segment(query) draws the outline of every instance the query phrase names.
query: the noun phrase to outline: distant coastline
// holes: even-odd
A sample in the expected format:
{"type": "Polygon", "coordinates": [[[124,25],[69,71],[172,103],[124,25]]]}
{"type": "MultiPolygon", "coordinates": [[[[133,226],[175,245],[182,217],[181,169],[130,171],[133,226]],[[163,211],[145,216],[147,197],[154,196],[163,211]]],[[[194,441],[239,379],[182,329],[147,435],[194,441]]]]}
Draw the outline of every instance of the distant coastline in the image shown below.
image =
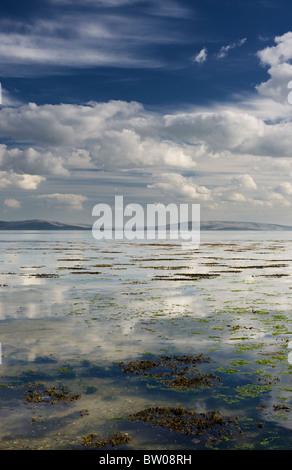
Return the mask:
{"type": "MultiPolygon", "coordinates": [[[[63,223],[55,221],[51,221],[36,219],[31,220],[15,221],[0,221],[0,231],[8,230],[13,231],[22,230],[29,230],[27,231],[38,230],[91,230],[93,226],[85,224],[77,224],[63,223]]],[[[220,221],[200,221],[200,229],[203,231],[225,231],[237,230],[246,231],[292,231],[292,226],[285,225],[264,223],[248,222],[220,221]]],[[[190,227],[191,229],[191,222],[190,227]]]]}

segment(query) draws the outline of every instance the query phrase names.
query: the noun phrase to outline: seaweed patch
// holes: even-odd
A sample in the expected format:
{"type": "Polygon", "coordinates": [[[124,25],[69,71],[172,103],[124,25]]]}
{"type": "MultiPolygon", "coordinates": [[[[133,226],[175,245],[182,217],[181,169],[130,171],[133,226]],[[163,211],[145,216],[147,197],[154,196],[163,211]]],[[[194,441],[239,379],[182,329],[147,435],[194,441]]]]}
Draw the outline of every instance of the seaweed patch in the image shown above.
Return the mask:
{"type": "Polygon", "coordinates": [[[127,433],[123,433],[120,431],[118,431],[112,435],[107,437],[103,437],[103,436],[98,434],[92,433],[86,436],[82,436],[83,441],[81,445],[88,447],[106,447],[110,446],[114,447],[119,446],[125,444],[131,440],[131,435],[130,437],[127,433]]]}
{"type": "Polygon", "coordinates": [[[161,381],[164,386],[176,389],[187,389],[200,387],[204,386],[208,387],[221,380],[219,377],[212,373],[208,374],[203,374],[198,371],[197,364],[206,362],[210,362],[210,358],[206,357],[202,354],[196,356],[192,355],[157,356],[152,359],[129,361],[126,363],[121,362],[117,365],[124,368],[122,372],[145,376],[161,381]]]}
{"type": "Polygon", "coordinates": [[[60,390],[56,390],[56,386],[49,388],[45,388],[43,383],[34,383],[36,384],[28,383],[28,389],[23,393],[25,402],[28,403],[39,403],[44,402],[53,404],[57,402],[62,402],[67,404],[68,403],[77,400],[82,397],[79,394],[75,395],[70,395],[68,389],[67,391],[63,385],[60,390]]]}
{"type": "Polygon", "coordinates": [[[165,427],[172,431],[182,434],[191,435],[201,435],[206,433],[208,438],[220,440],[228,436],[229,427],[235,425],[241,434],[237,416],[233,419],[229,416],[225,419],[219,411],[214,410],[203,413],[197,413],[192,410],[187,410],[180,406],[176,407],[151,407],[132,414],[128,417],[130,421],[142,421],[157,426],[165,427]]]}

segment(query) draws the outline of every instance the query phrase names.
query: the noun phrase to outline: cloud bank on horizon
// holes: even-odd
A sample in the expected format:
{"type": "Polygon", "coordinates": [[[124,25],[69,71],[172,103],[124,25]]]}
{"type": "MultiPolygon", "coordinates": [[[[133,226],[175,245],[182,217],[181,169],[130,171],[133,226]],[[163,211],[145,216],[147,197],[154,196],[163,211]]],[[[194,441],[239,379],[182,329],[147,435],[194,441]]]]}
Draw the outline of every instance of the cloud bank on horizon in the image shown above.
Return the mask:
{"type": "MultiPolygon", "coordinates": [[[[1,18],[0,61],[2,65],[3,102],[0,111],[0,191],[2,203],[2,219],[48,218],[65,222],[92,222],[91,209],[98,202],[113,203],[113,194],[122,194],[128,202],[144,204],[158,201],[167,204],[173,202],[200,203],[202,219],[245,220],[291,224],[289,210],[292,206],[292,118],[292,108],[288,100],[288,84],[292,79],[292,32],[287,30],[266,40],[257,30],[257,48],[246,33],[235,38],[233,29],[203,35],[199,30],[194,37],[190,33],[191,25],[212,21],[206,12],[190,6],[190,2],[124,0],[73,2],[69,0],[46,0],[30,12],[30,23],[7,8],[1,18]],[[216,93],[204,101],[188,87],[189,101],[182,95],[160,102],[155,84],[160,87],[162,76],[165,88],[173,81],[187,86],[190,76],[214,90],[214,79],[216,93]],[[83,76],[99,77],[98,93],[89,100],[83,100],[83,96],[58,98],[54,91],[63,86],[65,80],[73,86],[87,87],[83,76]],[[250,61],[249,86],[242,90],[241,81],[236,89],[231,87],[229,95],[224,95],[224,72],[227,81],[238,76],[238,69],[246,70],[250,61]],[[40,101],[31,98],[36,84],[43,94],[40,101]],[[103,82],[109,99],[98,99],[103,82]],[[52,83],[51,95],[43,92],[50,79],[52,83]],[[149,104],[146,98],[151,92],[154,100],[149,104]],[[26,95],[21,93],[22,83],[26,84],[26,95]]],[[[263,2],[256,2],[259,9],[267,8],[263,2]]]]}

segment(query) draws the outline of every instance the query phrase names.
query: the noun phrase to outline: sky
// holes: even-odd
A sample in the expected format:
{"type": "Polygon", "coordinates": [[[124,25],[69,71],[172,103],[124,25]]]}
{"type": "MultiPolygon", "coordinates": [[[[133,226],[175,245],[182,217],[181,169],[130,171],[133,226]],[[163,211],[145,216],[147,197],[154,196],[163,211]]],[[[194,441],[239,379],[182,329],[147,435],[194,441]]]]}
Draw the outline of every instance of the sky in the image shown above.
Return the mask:
{"type": "Polygon", "coordinates": [[[46,219],[67,223],[93,223],[92,208],[102,202],[114,206],[115,196],[123,195],[125,204],[200,204],[202,220],[249,221],[292,225],[292,4],[286,0],[60,0],[0,0],[0,78],[2,89],[0,112],[0,220],[46,219]]]}

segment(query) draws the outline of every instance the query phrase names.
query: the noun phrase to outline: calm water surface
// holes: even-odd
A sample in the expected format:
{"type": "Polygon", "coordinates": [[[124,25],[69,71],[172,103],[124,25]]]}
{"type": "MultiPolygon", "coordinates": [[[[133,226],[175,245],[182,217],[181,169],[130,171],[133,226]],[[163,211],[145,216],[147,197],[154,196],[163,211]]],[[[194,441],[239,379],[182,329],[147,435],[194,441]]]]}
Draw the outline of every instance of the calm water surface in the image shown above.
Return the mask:
{"type": "Polygon", "coordinates": [[[108,437],[119,431],[130,438],[120,449],[292,449],[291,426],[292,357],[289,363],[291,332],[292,278],[292,232],[202,232],[199,249],[185,248],[178,242],[159,242],[95,241],[90,232],[0,232],[1,253],[0,294],[0,340],[2,348],[2,362],[0,366],[0,449],[86,449],[84,438],[92,433],[108,437]],[[213,410],[224,419],[221,425],[212,426],[198,434],[175,429],[165,414],[183,408],[186,413],[207,415],[213,410]],[[160,409],[160,421],[129,420],[130,415],[143,412],[153,407],[160,409]],[[203,379],[182,387],[170,382],[182,377],[203,379]],[[161,361],[157,368],[143,369],[146,360],[161,361]],[[186,358],[204,358],[191,370],[186,358]],[[135,361],[135,371],[123,371],[128,361],[135,361]]]}

